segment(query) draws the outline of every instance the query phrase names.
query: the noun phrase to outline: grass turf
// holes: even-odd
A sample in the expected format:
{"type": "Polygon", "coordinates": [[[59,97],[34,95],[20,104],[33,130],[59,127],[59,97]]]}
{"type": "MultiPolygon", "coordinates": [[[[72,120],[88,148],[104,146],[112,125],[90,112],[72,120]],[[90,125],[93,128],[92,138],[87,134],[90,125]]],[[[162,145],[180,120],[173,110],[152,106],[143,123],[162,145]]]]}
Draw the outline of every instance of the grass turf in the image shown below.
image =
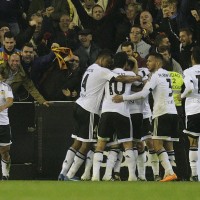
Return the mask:
{"type": "Polygon", "coordinates": [[[47,181],[2,181],[0,184],[0,200],[63,200],[118,200],[179,200],[183,200],[187,199],[194,200],[200,200],[200,183],[188,182],[172,182],[168,183],[150,182],[84,182],[78,181],[74,182],[70,181],[69,182],[47,181]]]}

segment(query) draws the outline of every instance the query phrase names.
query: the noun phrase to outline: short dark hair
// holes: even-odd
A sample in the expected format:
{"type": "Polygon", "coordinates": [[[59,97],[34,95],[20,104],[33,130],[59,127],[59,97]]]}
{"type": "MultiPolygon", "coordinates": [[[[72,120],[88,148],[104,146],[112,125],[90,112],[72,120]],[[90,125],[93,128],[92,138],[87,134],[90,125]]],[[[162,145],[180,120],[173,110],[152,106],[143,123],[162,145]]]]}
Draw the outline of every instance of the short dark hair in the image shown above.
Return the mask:
{"type": "Polygon", "coordinates": [[[166,46],[162,46],[158,47],[158,53],[164,53],[166,50],[170,55],[171,53],[170,47],[165,45],[166,46]]]}
{"type": "Polygon", "coordinates": [[[134,44],[133,43],[129,41],[126,41],[122,43],[121,46],[121,50],[123,46],[124,47],[131,46],[133,50],[134,48],[134,44]]]}
{"type": "Polygon", "coordinates": [[[95,7],[99,7],[104,11],[103,7],[101,5],[97,4],[95,4],[92,8],[92,13],[93,15],[93,11],[95,7]]]}
{"type": "Polygon", "coordinates": [[[133,25],[132,27],[131,25],[130,31],[129,31],[130,33],[132,28],[136,28],[140,29],[142,35],[143,30],[141,26],[139,25],[133,25]]]}
{"type": "Polygon", "coordinates": [[[179,30],[179,34],[181,32],[186,32],[187,35],[193,35],[192,30],[189,28],[182,28],[179,30]]]}
{"type": "Polygon", "coordinates": [[[128,55],[124,52],[119,52],[115,54],[114,59],[114,67],[117,68],[123,68],[126,63],[127,63],[128,59],[128,55]]]}
{"type": "Polygon", "coordinates": [[[164,38],[168,38],[168,36],[164,33],[160,33],[160,34],[156,36],[154,43],[157,48],[163,40],[164,38]]]}
{"type": "Polygon", "coordinates": [[[28,42],[29,43],[25,43],[22,47],[22,51],[23,50],[25,46],[31,48],[35,49],[34,48],[34,47],[32,43],[28,42]]]}
{"type": "Polygon", "coordinates": [[[193,46],[192,53],[193,54],[191,54],[196,64],[200,64],[200,47],[199,46],[195,46],[194,48],[193,46]]]}
{"type": "Polygon", "coordinates": [[[4,40],[6,38],[14,38],[15,39],[14,35],[10,32],[12,31],[7,31],[9,32],[5,32],[4,36],[4,40]]]}
{"type": "Polygon", "coordinates": [[[113,54],[111,50],[107,49],[104,49],[100,51],[97,57],[97,59],[103,57],[109,56],[113,57],[113,54]]]}
{"type": "Polygon", "coordinates": [[[161,60],[163,63],[163,59],[164,60],[162,55],[158,53],[154,52],[152,52],[147,55],[147,59],[151,56],[155,57],[157,59],[161,60]]]}

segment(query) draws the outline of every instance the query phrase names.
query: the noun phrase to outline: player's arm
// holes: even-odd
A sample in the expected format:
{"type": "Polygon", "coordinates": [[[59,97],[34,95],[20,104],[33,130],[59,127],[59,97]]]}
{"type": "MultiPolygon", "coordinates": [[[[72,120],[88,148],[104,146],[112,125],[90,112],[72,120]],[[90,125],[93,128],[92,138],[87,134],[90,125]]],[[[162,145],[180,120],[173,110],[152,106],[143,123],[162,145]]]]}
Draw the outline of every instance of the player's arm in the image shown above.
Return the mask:
{"type": "Polygon", "coordinates": [[[13,98],[12,97],[8,97],[7,96],[6,101],[3,105],[0,106],[0,112],[12,106],[13,104],[13,98]]]}
{"type": "Polygon", "coordinates": [[[142,77],[140,76],[126,76],[120,75],[116,77],[115,77],[114,81],[126,83],[132,83],[136,81],[142,81],[142,77]]]}
{"type": "Polygon", "coordinates": [[[189,75],[185,74],[184,82],[185,86],[185,90],[184,91],[181,95],[181,98],[185,98],[192,93],[194,89],[194,85],[192,79],[189,75]]]}
{"type": "Polygon", "coordinates": [[[119,103],[125,101],[135,100],[140,99],[146,98],[149,93],[155,88],[157,84],[156,77],[152,76],[151,78],[144,87],[143,90],[137,93],[130,95],[122,95],[124,96],[118,95],[114,96],[112,100],[114,101],[112,102],[119,103]]]}

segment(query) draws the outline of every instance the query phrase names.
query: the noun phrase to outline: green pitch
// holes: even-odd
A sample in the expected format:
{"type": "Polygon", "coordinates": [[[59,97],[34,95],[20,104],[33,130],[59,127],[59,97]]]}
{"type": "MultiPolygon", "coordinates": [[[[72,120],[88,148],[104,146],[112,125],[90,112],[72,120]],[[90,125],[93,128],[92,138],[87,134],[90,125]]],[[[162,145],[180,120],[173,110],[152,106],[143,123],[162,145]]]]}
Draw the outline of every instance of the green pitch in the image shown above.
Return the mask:
{"type": "Polygon", "coordinates": [[[169,183],[149,182],[84,182],[78,181],[74,182],[42,181],[2,181],[0,184],[0,200],[183,200],[187,199],[194,200],[200,200],[200,183],[188,182],[173,182],[169,183]]]}

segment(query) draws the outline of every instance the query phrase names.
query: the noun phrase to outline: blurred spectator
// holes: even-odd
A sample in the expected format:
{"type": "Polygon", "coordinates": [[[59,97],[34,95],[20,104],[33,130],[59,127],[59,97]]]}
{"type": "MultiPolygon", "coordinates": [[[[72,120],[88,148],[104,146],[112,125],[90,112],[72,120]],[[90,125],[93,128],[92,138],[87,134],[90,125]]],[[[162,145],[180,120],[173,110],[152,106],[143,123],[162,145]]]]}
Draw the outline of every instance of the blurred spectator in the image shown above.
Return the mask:
{"type": "Polygon", "coordinates": [[[160,46],[158,49],[158,53],[160,53],[162,55],[165,62],[164,63],[164,67],[162,67],[168,71],[172,71],[176,72],[180,74],[183,74],[183,71],[180,64],[174,60],[171,56],[170,49],[168,46],[160,46]]]}
{"type": "Polygon", "coordinates": [[[0,64],[5,63],[3,62],[8,61],[10,55],[14,53],[20,52],[21,51],[15,48],[16,42],[16,41],[14,37],[11,32],[5,32],[4,37],[3,43],[3,47],[0,48],[0,64]]]}
{"type": "Polygon", "coordinates": [[[98,55],[101,50],[93,41],[92,33],[91,30],[87,29],[82,29],[84,30],[79,31],[79,40],[81,44],[80,47],[74,52],[79,56],[80,62],[80,70],[81,74],[83,74],[88,66],[92,65],[95,62],[98,55]]]}
{"type": "Polygon", "coordinates": [[[192,36],[192,32],[187,28],[183,28],[185,29],[181,29],[179,35],[181,44],[180,45],[180,63],[183,69],[184,70],[192,66],[191,59],[191,54],[193,47],[197,45],[193,40],[192,36]]]}
{"type": "Polygon", "coordinates": [[[0,12],[0,21],[1,21],[5,22],[9,24],[10,30],[15,37],[20,31],[19,25],[18,22],[19,17],[22,17],[23,11],[22,4],[21,0],[11,0],[9,1],[3,0],[1,1],[0,12]]]}
{"type": "Polygon", "coordinates": [[[46,34],[47,38],[46,38],[48,46],[50,47],[53,42],[57,43],[61,46],[63,47],[67,47],[73,50],[77,49],[79,45],[78,36],[78,32],[80,29],[72,22],[70,17],[68,14],[62,13],[61,13],[58,18],[59,19],[50,17],[49,18],[45,17],[43,23],[43,29],[42,31],[45,37],[46,34]],[[48,41],[50,41],[49,45],[48,42],[48,41]]]}
{"type": "MultiPolygon", "coordinates": [[[[142,28],[139,26],[135,25],[131,27],[129,35],[130,39],[130,40],[134,45],[134,52],[137,52],[141,58],[144,58],[148,55],[149,51],[149,50],[151,46],[143,41],[142,39],[143,31],[142,33],[142,28]]],[[[118,48],[117,52],[121,51],[121,44],[118,48]]]]}
{"type": "MultiPolygon", "coordinates": [[[[50,68],[52,63],[55,58],[55,55],[53,51],[46,55],[45,56],[37,57],[34,52],[34,48],[32,44],[30,43],[26,43],[23,47],[21,53],[21,64],[28,77],[31,79],[39,91],[39,85],[40,81],[43,75],[47,70],[49,68],[50,68]]],[[[59,45],[57,44],[53,44],[52,47],[59,47],[59,45]]]]}
{"type": "Polygon", "coordinates": [[[93,34],[93,41],[101,48],[107,48],[111,50],[115,49],[114,48],[115,34],[115,24],[114,22],[118,20],[117,18],[117,14],[119,10],[119,3],[117,0],[116,2],[112,8],[112,9],[109,14],[105,15],[105,13],[103,9],[100,5],[97,5],[93,6],[92,11],[92,16],[89,16],[85,10],[80,2],[76,0],[72,0],[72,2],[76,8],[82,25],[84,29],[85,28],[92,30],[93,34]]]}
{"type": "Polygon", "coordinates": [[[115,49],[117,49],[120,44],[125,41],[129,38],[129,33],[132,26],[132,25],[140,23],[139,22],[139,12],[141,11],[141,7],[140,4],[134,3],[135,4],[131,3],[132,4],[128,4],[125,8],[125,11],[121,13],[119,19],[116,23],[116,27],[115,42],[115,49]]]}
{"type": "Polygon", "coordinates": [[[48,100],[55,101],[67,101],[76,100],[79,95],[81,81],[81,77],[79,69],[79,57],[74,55],[72,56],[66,56],[64,59],[68,67],[69,68],[61,69],[60,68],[57,61],[53,63],[52,68],[47,72],[46,77],[42,84],[42,90],[44,95],[48,100]]]}
{"type": "Polygon", "coordinates": [[[153,45],[155,39],[158,34],[156,26],[153,22],[153,19],[151,13],[148,11],[143,11],[142,13],[141,11],[140,18],[140,25],[143,30],[143,38],[145,42],[151,45],[153,45]]]}
{"type": "Polygon", "coordinates": [[[8,62],[4,62],[6,63],[0,65],[1,70],[4,72],[6,80],[5,82],[9,85],[10,85],[13,91],[14,96],[15,100],[19,100],[20,98],[17,93],[19,88],[19,87],[23,85],[26,90],[31,94],[33,98],[41,104],[48,106],[48,102],[44,99],[35,87],[33,83],[27,76],[23,69],[23,68],[20,63],[20,57],[18,54],[14,53],[9,57],[8,62]]]}
{"type": "MultiPolygon", "coordinates": [[[[128,55],[128,59],[132,61],[134,63],[133,67],[133,71],[136,75],[138,72],[138,63],[134,56],[134,47],[132,42],[126,41],[128,42],[123,42],[121,46],[122,50],[122,52],[124,52],[128,55]]],[[[140,65],[142,66],[141,62],[140,65]]],[[[144,64],[146,64],[145,62],[144,64]]]]}
{"type": "Polygon", "coordinates": [[[28,15],[29,17],[36,13],[40,14],[44,14],[44,15],[48,16],[53,13],[56,15],[60,15],[58,14],[63,13],[69,14],[69,6],[67,0],[36,0],[32,0],[30,5],[29,8],[28,15]]]}

